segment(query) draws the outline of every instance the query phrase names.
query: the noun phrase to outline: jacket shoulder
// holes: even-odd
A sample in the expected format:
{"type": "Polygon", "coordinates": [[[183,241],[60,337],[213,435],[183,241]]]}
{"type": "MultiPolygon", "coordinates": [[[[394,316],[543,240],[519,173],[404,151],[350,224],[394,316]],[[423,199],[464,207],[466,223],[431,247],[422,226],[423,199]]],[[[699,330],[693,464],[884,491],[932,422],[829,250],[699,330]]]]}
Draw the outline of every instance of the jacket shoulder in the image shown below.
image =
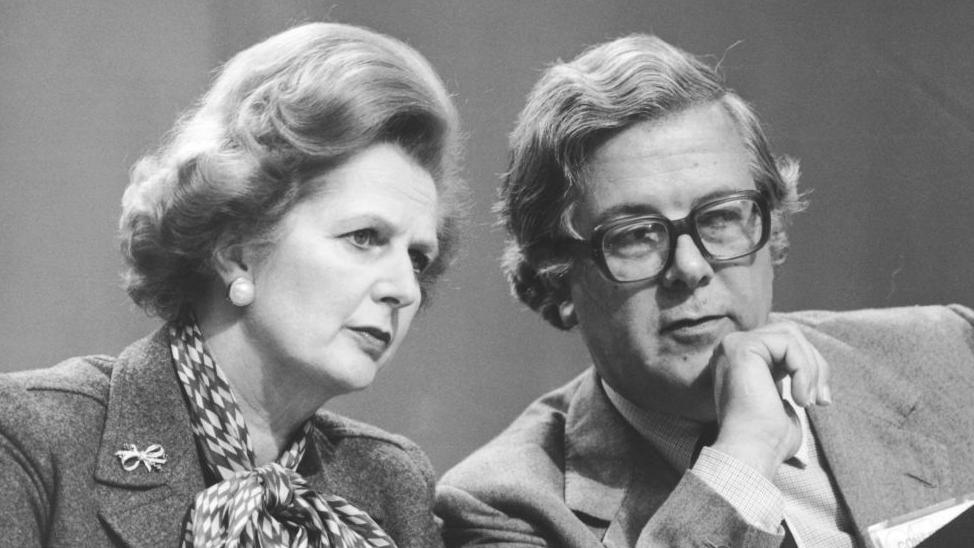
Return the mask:
{"type": "Polygon", "coordinates": [[[24,393],[34,400],[59,395],[87,398],[103,405],[107,403],[110,377],[115,358],[104,355],[87,356],[71,358],[49,368],[23,371],[0,375],[0,389],[24,393]]]}
{"type": "Polygon", "coordinates": [[[5,498],[0,504],[3,513],[23,517],[24,508],[14,508],[21,505],[33,509],[38,524],[49,523],[53,518],[50,511],[58,497],[59,485],[70,475],[69,481],[85,482],[84,466],[93,460],[106,416],[110,374],[114,360],[103,355],[69,359],[51,368],[0,375],[0,483],[5,487],[5,498]]]}
{"type": "Polygon", "coordinates": [[[575,515],[566,502],[566,454],[573,442],[571,429],[576,406],[585,407],[586,387],[596,380],[590,368],[574,380],[534,401],[501,433],[444,474],[437,487],[436,512],[442,521],[443,536],[448,546],[486,545],[523,546],[593,546],[598,544],[595,532],[575,515]]]}
{"type": "Polygon", "coordinates": [[[392,433],[375,426],[331,412],[320,410],[313,419],[313,424],[320,440],[334,462],[350,463],[348,469],[368,468],[371,474],[382,471],[382,475],[391,474],[405,474],[400,478],[405,482],[417,482],[425,485],[434,481],[434,472],[428,457],[416,443],[404,436],[392,433]]]}
{"type": "Polygon", "coordinates": [[[0,375],[0,435],[25,450],[47,448],[77,440],[88,443],[103,426],[109,393],[111,371],[115,360],[107,356],[88,356],[69,359],[49,368],[11,373],[0,375]]]}
{"type": "Polygon", "coordinates": [[[379,427],[335,413],[319,409],[314,418],[314,425],[317,430],[334,442],[345,439],[357,439],[372,442],[381,445],[388,445],[403,450],[407,450],[417,445],[404,436],[389,432],[379,427]]]}
{"type": "Polygon", "coordinates": [[[974,337],[974,311],[964,306],[953,304],[945,306],[920,306],[866,309],[849,311],[826,311],[818,310],[793,312],[773,315],[775,319],[785,319],[853,345],[860,342],[869,342],[891,347],[934,341],[942,342],[952,339],[973,341],[974,337]]]}
{"type": "Polygon", "coordinates": [[[559,491],[563,489],[566,427],[570,404],[578,391],[582,381],[592,371],[587,371],[583,375],[535,400],[503,431],[444,474],[440,484],[455,486],[472,492],[489,493],[526,490],[559,491]]]}
{"type": "Polygon", "coordinates": [[[431,512],[435,476],[431,461],[418,445],[404,436],[388,432],[380,428],[330,412],[319,411],[313,419],[314,432],[327,479],[323,488],[331,492],[339,493],[353,504],[368,511],[396,541],[400,547],[440,547],[439,533],[431,512]]]}

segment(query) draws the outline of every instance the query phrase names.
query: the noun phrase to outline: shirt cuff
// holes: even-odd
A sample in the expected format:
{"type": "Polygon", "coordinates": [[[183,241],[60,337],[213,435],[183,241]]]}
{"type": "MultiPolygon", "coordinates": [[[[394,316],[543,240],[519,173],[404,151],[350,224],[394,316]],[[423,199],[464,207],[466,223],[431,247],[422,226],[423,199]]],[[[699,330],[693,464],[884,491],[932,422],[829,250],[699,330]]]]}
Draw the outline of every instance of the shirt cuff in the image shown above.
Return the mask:
{"type": "Polygon", "coordinates": [[[784,530],[781,524],[784,518],[784,497],[777,487],[757,471],[733,457],[709,446],[702,448],[700,455],[690,471],[722,497],[743,516],[746,522],[770,534],[783,534],[784,530]]]}

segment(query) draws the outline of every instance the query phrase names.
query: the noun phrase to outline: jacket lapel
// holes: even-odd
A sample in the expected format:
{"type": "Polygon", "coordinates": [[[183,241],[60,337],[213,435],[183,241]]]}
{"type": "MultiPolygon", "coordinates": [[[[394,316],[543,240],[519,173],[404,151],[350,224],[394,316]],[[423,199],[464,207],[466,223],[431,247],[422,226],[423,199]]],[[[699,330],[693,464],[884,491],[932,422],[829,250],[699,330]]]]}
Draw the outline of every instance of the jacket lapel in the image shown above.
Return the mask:
{"type": "Polygon", "coordinates": [[[583,377],[569,405],[566,420],[565,449],[565,499],[567,504],[595,533],[604,532],[603,542],[605,546],[633,546],[646,522],[665,500],[680,479],[675,473],[648,475],[643,470],[670,471],[670,467],[626,422],[617,412],[603,391],[598,376],[591,369],[583,377]]]}
{"type": "Polygon", "coordinates": [[[99,482],[100,516],[127,546],[178,546],[182,522],[193,496],[205,486],[186,407],[172,363],[167,334],[164,327],[150,337],[133,344],[120,355],[112,374],[106,422],[94,478],[99,482]],[[132,443],[142,450],[152,444],[159,444],[164,448],[167,460],[160,470],[148,471],[144,465],[132,471],[125,471],[114,453],[132,443]]]}
{"type": "Polygon", "coordinates": [[[937,503],[951,496],[948,453],[944,444],[920,431],[911,428],[909,419],[922,403],[914,384],[884,364],[875,363],[874,358],[818,331],[807,331],[808,338],[832,367],[833,405],[825,408],[809,408],[809,417],[838,489],[848,508],[862,543],[870,525],[937,503]]]}

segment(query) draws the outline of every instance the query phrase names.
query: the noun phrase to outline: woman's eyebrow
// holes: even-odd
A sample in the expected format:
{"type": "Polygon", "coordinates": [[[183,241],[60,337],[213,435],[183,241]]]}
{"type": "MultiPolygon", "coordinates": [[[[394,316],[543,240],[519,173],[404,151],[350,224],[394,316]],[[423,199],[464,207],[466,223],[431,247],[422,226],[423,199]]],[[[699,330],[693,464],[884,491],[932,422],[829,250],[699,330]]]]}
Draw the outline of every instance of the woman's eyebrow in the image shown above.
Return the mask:
{"type": "Polygon", "coordinates": [[[381,216],[370,212],[364,212],[359,214],[354,213],[335,219],[334,223],[340,230],[353,227],[361,228],[363,225],[385,227],[391,224],[388,220],[381,216]]]}

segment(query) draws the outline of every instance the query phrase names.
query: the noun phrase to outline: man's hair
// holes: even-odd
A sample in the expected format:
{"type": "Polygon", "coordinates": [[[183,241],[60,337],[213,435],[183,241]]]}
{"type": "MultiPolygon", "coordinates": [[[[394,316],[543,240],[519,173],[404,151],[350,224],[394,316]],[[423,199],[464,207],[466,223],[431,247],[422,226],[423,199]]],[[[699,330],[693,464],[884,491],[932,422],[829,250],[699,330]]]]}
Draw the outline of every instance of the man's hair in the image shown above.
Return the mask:
{"type": "Polygon", "coordinates": [[[510,139],[510,166],[504,177],[498,209],[509,235],[502,265],[514,295],[558,328],[567,329],[558,312],[558,305],[568,299],[566,277],[574,259],[554,242],[563,237],[579,237],[570,220],[581,196],[589,157],[606,140],[638,122],[657,120],[696,106],[718,103],[726,110],[740,134],[751,157],[751,169],[757,187],[767,199],[773,212],[772,235],[769,244],[774,265],[783,263],[789,246],[786,229],[791,215],[804,207],[797,190],[799,170],[797,161],[787,157],[773,158],[757,117],[748,104],[726,86],[715,68],[654,36],[636,34],[591,47],[569,62],[559,62],[547,69],[530,94],[510,139]]]}
{"type": "Polygon", "coordinates": [[[425,58],[407,44],[367,29],[341,24],[313,23],[291,28],[237,54],[226,63],[199,104],[180,119],[158,151],[140,160],[133,168],[130,183],[124,195],[119,230],[125,263],[124,284],[131,298],[147,311],[170,321],[188,312],[215,274],[214,257],[219,250],[237,242],[258,245],[272,243],[281,220],[296,204],[321,190],[318,175],[337,166],[375,143],[395,143],[430,173],[436,184],[440,207],[440,254],[420,280],[424,295],[453,255],[457,229],[458,154],[458,116],[446,89],[425,58]]]}

